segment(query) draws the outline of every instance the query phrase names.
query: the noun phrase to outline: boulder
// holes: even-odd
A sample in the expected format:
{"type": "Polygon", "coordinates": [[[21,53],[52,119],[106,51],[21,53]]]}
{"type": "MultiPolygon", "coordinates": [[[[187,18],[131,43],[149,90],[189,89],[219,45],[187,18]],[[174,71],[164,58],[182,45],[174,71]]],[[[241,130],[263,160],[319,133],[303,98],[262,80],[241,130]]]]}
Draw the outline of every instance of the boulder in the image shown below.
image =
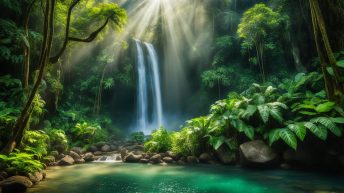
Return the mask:
{"type": "Polygon", "coordinates": [[[54,162],[55,162],[55,157],[50,155],[49,156],[45,156],[43,159],[44,164],[49,165],[54,162]]]}
{"type": "Polygon", "coordinates": [[[90,146],[86,149],[89,151],[93,153],[99,150],[98,149],[96,146],[92,145],[93,146],[90,146]]]}
{"type": "Polygon", "coordinates": [[[189,156],[185,159],[187,159],[187,163],[191,164],[195,164],[200,162],[199,161],[197,157],[195,156],[189,156]]]}
{"type": "Polygon", "coordinates": [[[164,156],[163,161],[167,163],[171,163],[174,162],[173,158],[169,157],[165,157],[164,156]]]}
{"type": "Polygon", "coordinates": [[[64,166],[73,165],[75,161],[71,156],[67,155],[59,161],[59,165],[62,166],[64,166]]]}
{"type": "Polygon", "coordinates": [[[223,146],[220,147],[220,148],[215,151],[215,154],[218,159],[221,163],[226,165],[233,164],[235,163],[236,159],[235,153],[234,153],[228,149],[223,146]]]}
{"type": "Polygon", "coordinates": [[[138,150],[139,151],[144,151],[144,146],[142,145],[134,144],[136,145],[132,145],[126,146],[126,150],[127,149],[130,151],[138,150]]]}
{"type": "Polygon", "coordinates": [[[142,155],[136,155],[132,153],[129,153],[125,158],[124,160],[125,162],[134,163],[138,162],[142,159],[142,155]]]}
{"type": "Polygon", "coordinates": [[[95,160],[94,155],[90,152],[86,153],[83,157],[83,158],[86,162],[93,161],[95,160]]]}
{"type": "Polygon", "coordinates": [[[80,155],[83,153],[83,149],[80,147],[75,147],[71,148],[71,150],[72,151],[80,155]]]}
{"type": "Polygon", "coordinates": [[[65,157],[65,154],[62,153],[60,154],[56,157],[56,160],[60,160],[65,157]]]}
{"type": "Polygon", "coordinates": [[[99,149],[100,149],[105,145],[107,145],[107,143],[105,142],[99,142],[94,145],[99,149]]]}
{"type": "Polygon", "coordinates": [[[139,162],[142,163],[149,163],[149,159],[142,158],[142,160],[141,158],[139,162]]]}
{"type": "Polygon", "coordinates": [[[179,156],[173,152],[171,151],[167,151],[166,154],[168,156],[174,159],[174,160],[178,160],[179,158],[179,156]]]}
{"type": "Polygon", "coordinates": [[[74,160],[79,159],[82,157],[77,153],[73,151],[70,151],[69,154],[74,160]]]}
{"type": "Polygon", "coordinates": [[[185,162],[182,160],[178,160],[177,163],[179,165],[185,165],[185,162]]]}
{"type": "Polygon", "coordinates": [[[75,164],[81,164],[85,163],[85,160],[82,158],[78,158],[80,159],[75,159],[75,164]]]}
{"type": "Polygon", "coordinates": [[[121,155],[122,160],[123,159],[127,156],[128,152],[127,149],[122,149],[120,153],[121,155]]]}
{"type": "Polygon", "coordinates": [[[29,178],[33,184],[36,184],[44,179],[44,176],[42,172],[35,172],[33,173],[28,175],[29,178]]]}
{"type": "Polygon", "coordinates": [[[51,156],[55,156],[53,157],[58,158],[59,154],[59,152],[57,151],[52,151],[48,154],[51,156]]]}
{"type": "Polygon", "coordinates": [[[118,150],[118,146],[114,145],[110,145],[110,150],[113,151],[117,151],[118,150]]]}
{"type": "Polygon", "coordinates": [[[8,177],[8,174],[6,172],[2,171],[0,173],[0,181],[1,181],[8,177]]]}
{"type": "Polygon", "coordinates": [[[160,154],[156,154],[151,157],[150,158],[150,162],[156,164],[161,162],[161,155],[160,154]]]}
{"type": "Polygon", "coordinates": [[[109,152],[111,149],[110,145],[106,145],[108,144],[104,145],[101,147],[101,151],[104,152],[109,152]]]}
{"type": "Polygon", "coordinates": [[[95,157],[96,156],[99,156],[103,154],[103,152],[99,151],[98,151],[94,152],[95,157]]]}
{"type": "Polygon", "coordinates": [[[6,179],[0,182],[0,186],[2,189],[2,193],[9,193],[20,192],[24,192],[33,185],[33,184],[29,178],[24,176],[13,176],[11,177],[6,179]]]}
{"type": "Polygon", "coordinates": [[[160,163],[160,166],[167,166],[168,164],[164,162],[160,163]]]}
{"type": "Polygon", "coordinates": [[[246,167],[261,168],[274,167],[278,166],[278,157],[276,153],[272,150],[272,148],[267,145],[261,140],[254,140],[256,141],[252,141],[244,143],[240,145],[240,163],[241,165],[246,167]]]}
{"type": "Polygon", "coordinates": [[[202,153],[199,157],[199,161],[203,163],[209,163],[209,160],[210,162],[212,158],[211,157],[208,153],[202,153]]]}

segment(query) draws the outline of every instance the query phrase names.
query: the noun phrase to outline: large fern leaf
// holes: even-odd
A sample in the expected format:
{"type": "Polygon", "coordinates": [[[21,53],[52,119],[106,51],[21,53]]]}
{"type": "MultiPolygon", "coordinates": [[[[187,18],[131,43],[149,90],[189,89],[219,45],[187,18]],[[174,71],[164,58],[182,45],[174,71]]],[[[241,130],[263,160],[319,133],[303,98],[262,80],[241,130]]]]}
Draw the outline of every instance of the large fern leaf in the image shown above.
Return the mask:
{"type": "Polygon", "coordinates": [[[311,122],[307,122],[303,125],[307,128],[316,136],[322,140],[326,140],[327,138],[327,130],[326,128],[315,124],[311,122]]]}
{"type": "Polygon", "coordinates": [[[296,134],[297,137],[302,141],[303,141],[306,135],[306,128],[303,124],[299,123],[292,123],[294,124],[289,124],[287,127],[296,134]]]}
{"type": "Polygon", "coordinates": [[[324,117],[318,117],[311,120],[312,123],[319,123],[323,125],[323,126],[329,130],[334,134],[337,136],[341,136],[342,134],[342,129],[338,127],[337,126],[330,118],[324,117]]]}
{"type": "Polygon", "coordinates": [[[271,131],[270,131],[268,135],[268,142],[270,146],[275,142],[279,140],[280,139],[280,135],[279,133],[280,129],[276,129],[271,131]]]}
{"type": "Polygon", "coordinates": [[[269,107],[266,105],[260,105],[258,106],[257,106],[260,116],[264,123],[267,123],[269,119],[270,111],[269,107]]]}
{"type": "Polygon", "coordinates": [[[279,131],[279,134],[282,140],[292,148],[295,150],[297,149],[297,139],[295,135],[291,130],[287,129],[283,129],[279,131]]]}

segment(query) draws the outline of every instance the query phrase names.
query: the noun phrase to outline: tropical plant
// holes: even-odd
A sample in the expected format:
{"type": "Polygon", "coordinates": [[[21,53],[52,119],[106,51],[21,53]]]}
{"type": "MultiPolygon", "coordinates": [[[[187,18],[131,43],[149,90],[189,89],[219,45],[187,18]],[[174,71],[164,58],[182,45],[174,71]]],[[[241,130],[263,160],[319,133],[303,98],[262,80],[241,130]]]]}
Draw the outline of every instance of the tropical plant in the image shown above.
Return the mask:
{"type": "Polygon", "coordinates": [[[33,155],[39,159],[40,159],[47,154],[48,144],[49,146],[49,136],[43,131],[34,131],[26,130],[22,141],[22,151],[26,152],[33,155]]]}
{"type": "Polygon", "coordinates": [[[26,153],[15,151],[8,155],[8,156],[0,154],[0,162],[6,164],[7,168],[6,167],[6,171],[14,175],[26,175],[43,169],[43,164],[39,161],[34,159],[34,155],[26,153]]]}
{"type": "Polygon", "coordinates": [[[134,132],[130,134],[130,138],[132,142],[133,141],[137,143],[143,143],[145,138],[145,136],[143,132],[134,132]]]}
{"type": "Polygon", "coordinates": [[[160,127],[160,128],[153,131],[151,135],[151,139],[146,142],[145,142],[144,146],[146,151],[151,152],[165,152],[171,148],[171,137],[169,133],[164,127],[160,127]]]}

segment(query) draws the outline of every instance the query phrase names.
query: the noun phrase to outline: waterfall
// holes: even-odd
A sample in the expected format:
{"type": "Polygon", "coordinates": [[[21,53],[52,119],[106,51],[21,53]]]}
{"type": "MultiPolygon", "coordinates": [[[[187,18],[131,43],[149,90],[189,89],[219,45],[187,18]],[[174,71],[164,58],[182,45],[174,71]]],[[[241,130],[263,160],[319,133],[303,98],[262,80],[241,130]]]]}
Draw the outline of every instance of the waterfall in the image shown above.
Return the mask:
{"type": "Polygon", "coordinates": [[[136,50],[137,76],[138,74],[137,83],[137,126],[136,130],[142,131],[147,134],[151,133],[152,130],[162,126],[163,120],[162,100],[161,96],[160,77],[159,68],[158,57],[153,45],[145,42],[143,43],[138,40],[135,40],[136,50]],[[148,54],[145,54],[143,46],[144,44],[148,54]]]}

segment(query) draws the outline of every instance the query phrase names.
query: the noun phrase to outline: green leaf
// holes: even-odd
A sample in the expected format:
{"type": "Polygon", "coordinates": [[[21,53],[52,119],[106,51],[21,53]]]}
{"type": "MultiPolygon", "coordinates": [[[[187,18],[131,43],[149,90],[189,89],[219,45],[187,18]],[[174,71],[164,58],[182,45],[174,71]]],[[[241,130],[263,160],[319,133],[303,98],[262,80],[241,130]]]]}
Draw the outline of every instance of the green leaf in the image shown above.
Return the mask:
{"type": "Polygon", "coordinates": [[[244,130],[245,135],[250,139],[253,140],[254,138],[254,128],[250,126],[246,125],[246,128],[244,130]]]}
{"type": "Polygon", "coordinates": [[[299,123],[294,123],[296,124],[289,124],[288,127],[291,131],[293,131],[300,140],[303,141],[306,135],[306,128],[303,124],[299,123]]]}
{"type": "Polygon", "coordinates": [[[337,61],[337,66],[341,68],[344,68],[344,60],[339,60],[341,61],[337,61]]]}
{"type": "Polygon", "coordinates": [[[297,139],[295,135],[291,130],[287,129],[283,129],[279,131],[280,138],[281,137],[284,141],[285,143],[289,145],[289,146],[295,150],[297,149],[297,139]]]}
{"type": "Polygon", "coordinates": [[[270,115],[269,111],[269,107],[266,105],[260,105],[257,107],[260,115],[264,123],[267,123],[269,119],[269,113],[270,115]]]}
{"type": "Polygon", "coordinates": [[[216,150],[221,147],[221,145],[225,143],[225,139],[226,140],[224,136],[217,137],[213,136],[210,136],[210,137],[209,141],[211,145],[212,145],[215,150],[216,150]]]}
{"type": "Polygon", "coordinates": [[[335,122],[333,123],[344,124],[344,117],[338,117],[334,118],[328,118],[332,120],[331,121],[335,122]]]}
{"type": "Polygon", "coordinates": [[[270,131],[268,135],[268,141],[270,146],[275,142],[280,139],[280,135],[279,133],[280,129],[277,129],[270,131]]]}
{"type": "Polygon", "coordinates": [[[332,67],[327,67],[326,69],[328,73],[332,76],[334,76],[334,71],[332,67]]]}
{"type": "Polygon", "coordinates": [[[333,102],[324,102],[326,103],[319,104],[316,108],[315,110],[320,113],[323,113],[331,111],[335,106],[336,104],[333,102]]]}
{"type": "Polygon", "coordinates": [[[334,134],[339,137],[340,136],[342,135],[342,129],[338,127],[337,126],[330,118],[324,117],[318,117],[311,120],[311,122],[315,123],[319,123],[323,125],[323,126],[329,130],[334,134]]]}
{"type": "Polygon", "coordinates": [[[322,140],[325,141],[327,138],[327,129],[321,126],[319,126],[311,122],[307,122],[303,125],[307,128],[316,136],[322,140]]]}

